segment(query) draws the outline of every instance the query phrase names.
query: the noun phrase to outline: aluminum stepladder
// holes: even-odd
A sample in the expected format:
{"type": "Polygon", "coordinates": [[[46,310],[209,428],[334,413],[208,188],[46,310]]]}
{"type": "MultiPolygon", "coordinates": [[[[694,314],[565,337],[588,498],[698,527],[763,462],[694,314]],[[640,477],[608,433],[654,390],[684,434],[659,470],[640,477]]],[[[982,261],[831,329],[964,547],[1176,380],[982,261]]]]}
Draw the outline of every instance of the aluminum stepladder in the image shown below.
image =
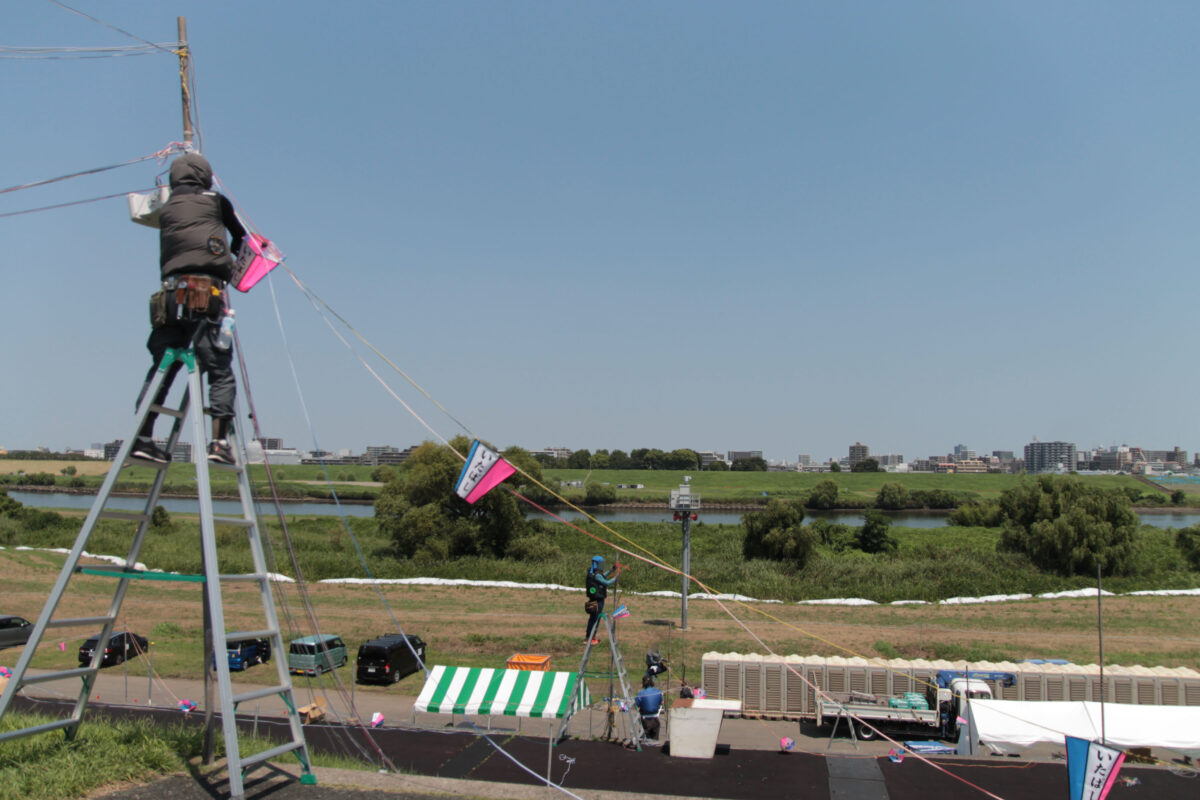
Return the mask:
{"type": "MultiPolygon", "coordinates": [[[[108,642],[131,579],[152,579],[204,583],[205,629],[211,634],[205,644],[206,686],[209,666],[215,662],[231,798],[244,797],[244,775],[247,769],[292,751],[302,766],[301,783],[316,784],[290,677],[248,475],[244,443],[232,424],[228,437],[238,465],[210,464],[207,458],[201,378],[193,349],[167,349],[138,409],[134,435],[123,443],[58,577],[5,690],[0,697],[0,719],[6,713],[13,697],[25,686],[78,676],[83,683],[72,714],[66,719],[0,734],[0,741],[63,728],[69,740],[74,737],[103,658],[104,648],[98,645],[89,666],[33,675],[25,673],[47,629],[103,626],[97,643],[108,642]],[[201,531],[203,575],[181,575],[134,570],[170,465],[128,460],[138,433],[150,412],[174,417],[166,451],[172,452],[190,412],[201,531]],[[241,757],[235,715],[239,703],[278,694],[286,706],[291,736],[287,743],[249,757],[241,757]],[[226,641],[269,638],[278,676],[278,685],[233,695],[227,653],[226,641]],[[74,574],[101,575],[118,579],[107,615],[58,619],[52,618],[71,578],[74,574]],[[124,567],[107,568],[78,565],[99,518],[138,522],[124,567]],[[226,632],[221,589],[222,583],[256,583],[260,590],[266,627],[261,630],[226,632]],[[122,468],[132,464],[157,469],[143,513],[104,510],[122,468]],[[216,525],[239,527],[247,531],[254,571],[247,574],[220,574],[216,542],[216,525]],[[214,517],[209,469],[235,472],[243,512],[241,517],[214,517]],[[178,409],[158,405],[153,401],[176,360],[188,370],[188,384],[178,409]]],[[[206,721],[213,709],[206,703],[206,721]]]]}
{"type": "MultiPolygon", "coordinates": [[[[629,719],[630,731],[629,745],[640,749],[646,738],[639,711],[636,706],[624,662],[615,634],[614,624],[608,612],[602,612],[586,643],[576,681],[577,686],[582,686],[593,645],[591,643],[598,630],[600,619],[604,623],[608,636],[609,645],[621,692],[621,698],[610,698],[610,702],[614,699],[619,699],[629,719]]],[[[562,730],[565,730],[571,716],[578,710],[577,706],[579,693],[576,692],[568,708],[568,713],[562,724],[562,730]]]]}

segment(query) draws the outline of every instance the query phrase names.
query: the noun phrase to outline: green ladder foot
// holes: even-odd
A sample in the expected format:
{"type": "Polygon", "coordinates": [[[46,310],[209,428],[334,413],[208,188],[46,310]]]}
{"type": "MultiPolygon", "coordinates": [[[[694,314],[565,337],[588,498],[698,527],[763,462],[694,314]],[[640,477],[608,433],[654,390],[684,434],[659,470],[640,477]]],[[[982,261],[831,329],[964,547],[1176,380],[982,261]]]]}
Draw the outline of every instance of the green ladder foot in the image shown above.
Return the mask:
{"type": "Polygon", "coordinates": [[[314,773],[308,772],[302,774],[300,778],[300,783],[303,785],[317,785],[317,779],[314,773]]]}

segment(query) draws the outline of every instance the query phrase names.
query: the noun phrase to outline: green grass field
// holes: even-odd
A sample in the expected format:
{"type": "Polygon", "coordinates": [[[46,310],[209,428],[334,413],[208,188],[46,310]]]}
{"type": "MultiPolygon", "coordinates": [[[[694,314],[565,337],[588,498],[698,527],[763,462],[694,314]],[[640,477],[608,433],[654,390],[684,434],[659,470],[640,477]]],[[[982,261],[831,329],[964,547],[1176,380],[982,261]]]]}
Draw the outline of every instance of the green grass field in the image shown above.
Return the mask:
{"type": "MultiPolygon", "coordinates": [[[[791,499],[805,497],[819,481],[832,480],[838,485],[843,503],[850,508],[871,505],[883,483],[898,483],[910,491],[948,490],[962,500],[996,498],[1006,489],[1016,486],[1024,476],[1005,474],[936,474],[748,472],[720,472],[641,470],[586,470],[548,469],[543,472],[548,485],[574,505],[583,502],[584,489],[557,486],[556,482],[594,482],[644,486],[639,489],[616,489],[618,503],[666,505],[670,492],[683,483],[684,475],[690,475],[692,488],[707,504],[760,505],[772,497],[791,499]]],[[[272,468],[280,495],[286,499],[331,499],[330,482],[340,498],[348,500],[373,500],[379,493],[379,485],[357,485],[371,482],[372,466],[349,466],[289,465],[272,468]]],[[[164,493],[186,495],[195,494],[195,475],[191,464],[171,464],[164,493]]],[[[1135,488],[1150,496],[1155,488],[1129,475],[1100,476],[1081,476],[1085,483],[1103,488],[1135,488]]],[[[149,467],[132,466],[123,471],[117,489],[128,491],[147,491],[155,472],[149,467]]],[[[209,474],[215,496],[236,496],[236,478],[227,472],[209,474]]],[[[250,475],[259,497],[270,496],[265,465],[250,465],[250,475]]],[[[103,474],[92,474],[78,477],[86,488],[97,489],[103,480],[103,474]]],[[[1186,488],[1187,504],[1200,504],[1200,491],[1190,494],[1186,488]]],[[[1172,489],[1162,489],[1164,499],[1172,489]]]]}

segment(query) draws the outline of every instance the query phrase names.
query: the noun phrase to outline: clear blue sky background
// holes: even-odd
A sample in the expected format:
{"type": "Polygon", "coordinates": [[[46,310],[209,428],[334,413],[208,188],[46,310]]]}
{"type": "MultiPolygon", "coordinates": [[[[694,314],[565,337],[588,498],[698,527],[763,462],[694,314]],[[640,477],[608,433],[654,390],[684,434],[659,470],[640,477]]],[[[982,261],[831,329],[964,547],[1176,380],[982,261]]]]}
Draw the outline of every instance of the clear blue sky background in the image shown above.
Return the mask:
{"type": "MultiPolygon", "coordinates": [[[[506,447],[761,449],[769,459],[842,456],[853,441],[912,458],[966,446],[1017,451],[1032,439],[1195,449],[1197,247],[1200,175],[1200,5],[1194,3],[714,2],[72,2],[72,6],[155,43],[175,39],[175,15],[186,16],[194,54],[204,151],[232,194],[309,285],[476,433],[506,447]]],[[[122,199],[2,219],[5,333],[0,355],[0,447],[78,447],[130,434],[134,398],[148,363],[146,301],[157,280],[157,232],[130,223],[122,199]]],[[[172,55],[82,60],[0,60],[0,188],[139,157],[182,137],[177,65],[172,55]]],[[[413,444],[430,435],[372,380],[280,270],[272,283],[318,443],[330,449],[413,444]]],[[[271,291],[265,283],[235,303],[263,431],[302,448],[313,444],[289,370],[271,291]]],[[[42,0],[0,4],[0,45],[117,46],[135,41],[42,0]]],[[[151,162],[0,197],[0,213],[147,187],[161,167],[151,162]]],[[[457,428],[392,373],[388,380],[444,435],[457,428]]]]}

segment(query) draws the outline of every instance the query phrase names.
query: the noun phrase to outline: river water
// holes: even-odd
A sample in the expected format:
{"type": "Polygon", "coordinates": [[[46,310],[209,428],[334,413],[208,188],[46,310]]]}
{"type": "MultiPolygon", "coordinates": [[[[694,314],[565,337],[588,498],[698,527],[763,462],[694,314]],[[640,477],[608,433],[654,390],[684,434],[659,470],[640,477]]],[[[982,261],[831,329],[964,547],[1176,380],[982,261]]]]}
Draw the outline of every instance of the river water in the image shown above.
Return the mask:
{"type": "MultiPolygon", "coordinates": [[[[33,492],[9,490],[9,496],[28,506],[52,509],[90,509],[95,495],[33,492]]],[[[591,513],[600,522],[671,522],[671,512],[665,509],[616,509],[591,513]]],[[[1200,512],[1193,509],[1184,511],[1141,512],[1139,516],[1142,523],[1161,528],[1181,528],[1200,523],[1200,512]]],[[[937,528],[946,526],[946,512],[884,512],[895,526],[919,528],[937,528]]],[[[306,516],[333,516],[339,514],[338,506],[330,503],[308,503],[286,502],[282,504],[284,514],[306,516]]],[[[830,512],[806,511],[806,523],[816,519],[824,519],[830,522],[858,526],[863,523],[861,513],[836,511],[830,512]]],[[[707,524],[739,524],[745,511],[715,510],[710,512],[701,510],[698,521],[707,524]]],[[[159,503],[169,512],[198,513],[198,500],[182,498],[162,498],[159,503]]],[[[114,510],[141,511],[144,507],[144,499],[136,497],[112,497],[108,506],[114,510]]],[[[361,517],[373,516],[373,506],[368,504],[341,504],[341,512],[348,516],[361,517]]],[[[214,501],[214,512],[219,515],[241,516],[241,506],[237,501],[214,501]]],[[[556,512],[565,519],[574,521],[585,518],[579,512],[565,510],[556,512]]],[[[270,505],[259,502],[260,513],[274,513],[270,505]]],[[[540,512],[534,512],[529,518],[541,517],[540,512]]]]}

